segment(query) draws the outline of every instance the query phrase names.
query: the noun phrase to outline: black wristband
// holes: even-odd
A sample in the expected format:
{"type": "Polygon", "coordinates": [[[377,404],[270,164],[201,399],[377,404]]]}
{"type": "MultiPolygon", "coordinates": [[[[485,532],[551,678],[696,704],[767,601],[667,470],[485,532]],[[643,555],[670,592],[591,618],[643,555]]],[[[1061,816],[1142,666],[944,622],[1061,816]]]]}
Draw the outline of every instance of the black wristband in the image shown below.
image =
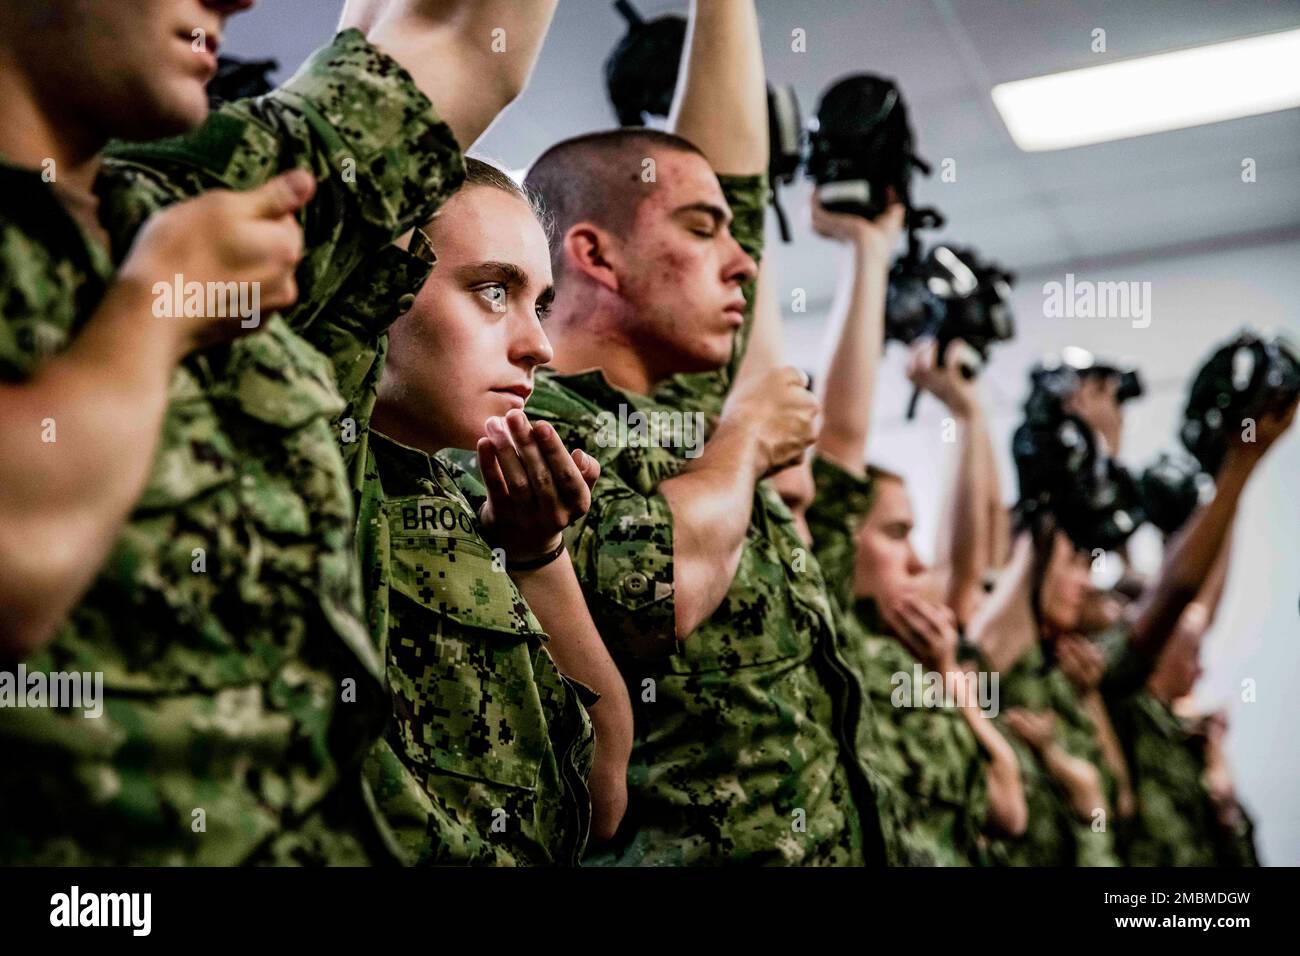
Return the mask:
{"type": "Polygon", "coordinates": [[[539,569],[551,563],[558,558],[565,551],[565,545],[562,539],[560,544],[550,552],[535,558],[523,561],[515,561],[506,556],[506,571],[527,571],[539,569]]]}

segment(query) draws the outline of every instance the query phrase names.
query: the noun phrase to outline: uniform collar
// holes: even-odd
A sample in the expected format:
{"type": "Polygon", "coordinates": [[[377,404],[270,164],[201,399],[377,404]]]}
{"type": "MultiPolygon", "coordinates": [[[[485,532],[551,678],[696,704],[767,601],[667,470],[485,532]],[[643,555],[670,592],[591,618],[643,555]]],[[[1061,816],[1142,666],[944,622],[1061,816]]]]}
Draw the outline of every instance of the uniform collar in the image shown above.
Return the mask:
{"type": "Polygon", "coordinates": [[[621,388],[610,383],[602,369],[593,368],[569,374],[560,373],[548,367],[539,370],[540,374],[603,408],[608,407],[611,399],[624,401],[630,405],[639,406],[653,404],[654,400],[649,396],[621,388]]]}
{"type": "Polygon", "coordinates": [[[410,478],[437,481],[445,476],[445,468],[436,457],[423,450],[406,445],[372,428],[368,435],[370,448],[375,454],[383,456],[386,470],[398,470],[405,476],[410,478]]]}
{"type": "MultiPolygon", "coordinates": [[[[85,258],[83,269],[106,280],[113,270],[110,252],[88,236],[60,199],[51,184],[44,179],[41,170],[16,164],[0,155],[0,205],[28,220],[35,236],[67,253],[73,251],[67,244],[75,236],[76,248],[85,258]],[[68,238],[60,236],[61,230],[68,238]]],[[[101,219],[104,181],[101,173],[94,185],[94,191],[101,201],[101,219]]]]}

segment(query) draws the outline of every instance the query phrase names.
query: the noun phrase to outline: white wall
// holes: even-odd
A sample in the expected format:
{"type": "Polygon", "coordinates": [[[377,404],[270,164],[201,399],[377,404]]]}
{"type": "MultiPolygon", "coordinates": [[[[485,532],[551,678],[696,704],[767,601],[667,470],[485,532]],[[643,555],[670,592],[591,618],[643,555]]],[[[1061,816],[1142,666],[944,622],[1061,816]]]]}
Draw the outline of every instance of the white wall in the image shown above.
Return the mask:
{"type": "MultiPolygon", "coordinates": [[[[1016,493],[1008,444],[1026,391],[1028,369],[1040,355],[1073,343],[1103,356],[1136,360],[1147,383],[1147,394],[1131,405],[1126,417],[1121,457],[1130,465],[1145,466],[1159,450],[1177,448],[1175,431],[1191,374],[1213,347],[1244,325],[1300,333],[1300,240],[1141,262],[1100,272],[1073,268],[1077,279],[1151,281],[1151,326],[1137,329],[1126,319],[1044,318],[1044,282],[1064,280],[1064,272],[1020,277],[1016,290],[1017,339],[997,349],[982,378],[1008,501],[1016,493]]],[[[1255,817],[1262,858],[1269,864],[1300,865],[1300,615],[1300,435],[1296,429],[1272,450],[1248,487],[1239,513],[1231,570],[1219,616],[1205,647],[1205,673],[1195,696],[1206,705],[1227,707],[1229,715],[1229,752],[1240,795],[1255,817]],[[1242,681],[1255,681],[1257,701],[1242,702],[1242,681]]],[[[923,399],[916,421],[905,423],[902,415],[911,388],[902,377],[903,350],[890,344],[879,384],[870,449],[871,459],[908,477],[917,514],[917,545],[927,558],[932,554],[938,503],[952,447],[940,441],[941,409],[933,399],[923,399]]],[[[802,315],[786,315],[787,351],[791,362],[818,372],[824,359],[824,302],[802,315]]],[[[774,246],[779,289],[788,309],[794,287],[818,285],[814,277],[783,274],[779,264],[780,246],[774,246]]],[[[829,247],[821,262],[829,273],[837,260],[829,247]]]]}

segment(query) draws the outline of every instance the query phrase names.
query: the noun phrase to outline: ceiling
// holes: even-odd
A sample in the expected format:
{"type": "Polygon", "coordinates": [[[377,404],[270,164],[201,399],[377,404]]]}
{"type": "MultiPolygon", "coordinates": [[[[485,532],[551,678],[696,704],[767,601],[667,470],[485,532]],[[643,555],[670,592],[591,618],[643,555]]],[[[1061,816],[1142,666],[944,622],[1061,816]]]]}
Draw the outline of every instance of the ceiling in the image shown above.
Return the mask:
{"type": "MultiPolygon", "coordinates": [[[[922,154],[933,163],[956,160],[956,182],[920,181],[917,201],[938,206],[948,217],[947,237],[972,245],[1023,274],[1141,260],[1170,253],[1242,246],[1300,234],[1300,109],[1064,151],[1024,154],[1013,144],[988,95],[994,83],[1215,41],[1300,27],[1300,1],[1042,0],[1033,3],[999,0],[758,0],[769,79],[794,85],[806,116],[829,81],[851,72],[872,71],[896,78],[908,101],[922,154]],[[1241,182],[1241,162],[1249,156],[1257,163],[1257,182],[1241,182]],[[791,31],[806,30],[807,52],[791,51],[791,31]],[[1093,29],[1105,29],[1107,53],[1092,53],[1093,29]]],[[[562,0],[529,89],[482,139],[476,151],[513,168],[525,167],[546,147],[563,137],[613,124],[602,87],[601,62],[624,30],[610,0],[562,0]]],[[[331,33],[341,2],[266,0],[257,8],[233,19],[227,31],[227,50],[241,56],[274,56],[291,68],[331,33]]],[[[796,222],[796,244],[781,251],[781,272],[814,302],[827,298],[834,278],[821,242],[806,235],[807,185],[793,189],[788,205],[796,222]]],[[[639,0],[646,16],[685,10],[685,0],[639,0]]]]}

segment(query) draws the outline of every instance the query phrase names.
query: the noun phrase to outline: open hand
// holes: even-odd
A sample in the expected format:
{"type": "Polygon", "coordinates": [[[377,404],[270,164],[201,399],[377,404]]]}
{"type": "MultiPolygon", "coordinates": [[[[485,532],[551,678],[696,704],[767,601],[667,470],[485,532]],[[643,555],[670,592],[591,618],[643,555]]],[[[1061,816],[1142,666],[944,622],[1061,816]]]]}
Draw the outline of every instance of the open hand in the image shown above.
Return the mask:
{"type": "Polygon", "coordinates": [[[485,424],[485,435],[475,446],[488,497],[479,514],[485,534],[494,545],[502,547],[511,561],[523,562],[541,557],[561,546],[563,530],[586,514],[591,505],[591,490],[601,471],[595,459],[578,449],[569,454],[554,428],[547,422],[530,423],[523,411],[511,410],[506,416],[489,418],[485,424]]]}

